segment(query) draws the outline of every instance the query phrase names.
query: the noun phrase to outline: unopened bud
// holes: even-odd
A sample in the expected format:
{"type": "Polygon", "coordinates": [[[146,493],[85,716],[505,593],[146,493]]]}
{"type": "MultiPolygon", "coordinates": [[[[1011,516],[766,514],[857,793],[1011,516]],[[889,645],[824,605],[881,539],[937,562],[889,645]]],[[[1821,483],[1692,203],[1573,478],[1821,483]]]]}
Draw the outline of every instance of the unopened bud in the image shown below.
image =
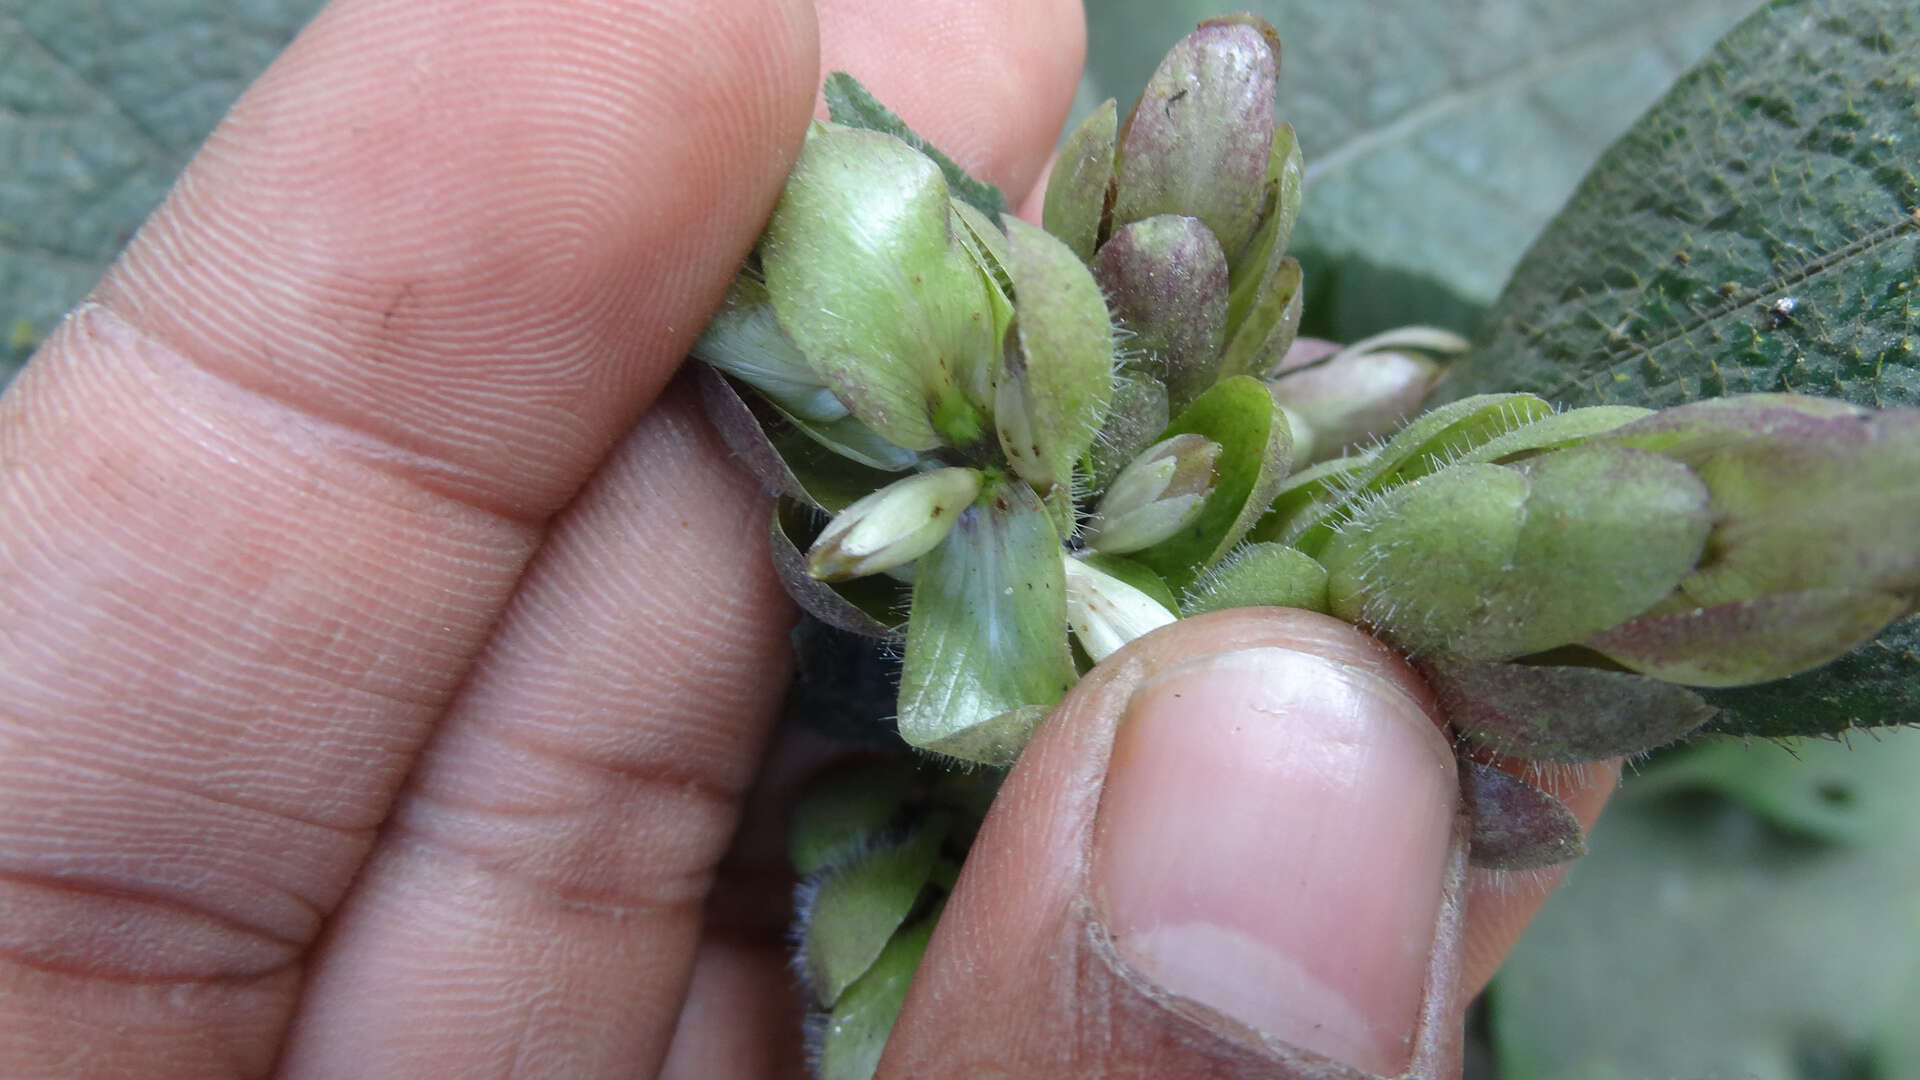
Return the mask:
{"type": "Polygon", "coordinates": [[[975,500],[981,488],[981,475],[973,469],[950,467],[906,477],[858,500],[841,511],[816,540],[807,555],[807,573],[822,581],[840,581],[886,571],[919,558],[944,541],[961,512],[975,500]]]}
{"type": "Polygon", "coordinates": [[[1442,370],[1442,360],[1464,351],[1469,343],[1451,330],[1418,325],[1393,328],[1337,349],[1321,341],[1304,340],[1290,350],[1268,381],[1277,401],[1305,419],[1319,435],[1311,461],[1334,457],[1353,448],[1386,439],[1415,414],[1442,370]]]}
{"type": "Polygon", "coordinates": [[[1069,624],[1084,650],[1097,663],[1136,638],[1177,620],[1175,615],[1147,593],[1077,558],[1064,556],[1066,594],[1069,624]]]}
{"type": "Polygon", "coordinates": [[[1190,433],[1175,436],[1149,448],[1127,466],[1108,488],[1083,536],[1088,547],[1105,553],[1118,554],[1141,550],[1174,536],[1198,517],[1217,480],[1215,464],[1222,446],[1200,435],[1190,433]]]}

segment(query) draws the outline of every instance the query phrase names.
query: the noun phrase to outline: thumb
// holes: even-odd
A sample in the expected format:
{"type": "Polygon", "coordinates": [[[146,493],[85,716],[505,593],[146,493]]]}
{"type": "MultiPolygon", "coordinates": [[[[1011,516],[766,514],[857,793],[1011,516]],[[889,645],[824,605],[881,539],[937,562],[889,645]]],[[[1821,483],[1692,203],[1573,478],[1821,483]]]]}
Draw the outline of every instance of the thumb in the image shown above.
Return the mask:
{"type": "Polygon", "coordinates": [[[883,1060],[880,1076],[1187,1076],[1335,1078],[1457,1075],[1463,996],[1458,968],[1466,838],[1453,756],[1424,685],[1398,657],[1348,625],[1322,615],[1283,609],[1242,609],[1183,621],[1135,643],[1086,677],[1037,734],[996,800],[924,958],[883,1060]]]}

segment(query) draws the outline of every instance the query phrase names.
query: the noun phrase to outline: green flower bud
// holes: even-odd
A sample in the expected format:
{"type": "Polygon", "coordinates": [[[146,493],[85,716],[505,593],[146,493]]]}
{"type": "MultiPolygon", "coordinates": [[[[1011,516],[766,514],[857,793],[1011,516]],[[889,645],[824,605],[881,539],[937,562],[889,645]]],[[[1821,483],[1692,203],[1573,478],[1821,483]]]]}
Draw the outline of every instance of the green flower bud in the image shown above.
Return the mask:
{"type": "Polygon", "coordinates": [[[1077,558],[1063,555],[1069,624],[1082,647],[1095,662],[1102,660],[1134,639],[1175,621],[1177,616],[1147,593],[1077,558]]]}
{"type": "Polygon", "coordinates": [[[1484,586],[1484,616],[1451,643],[1451,651],[1477,659],[1505,659],[1569,645],[1649,609],[1669,594],[1698,565],[1713,523],[1706,489],[1686,466],[1652,452],[1602,445],[1576,447],[1530,458],[1512,467],[1527,478],[1530,490],[1522,509],[1524,521],[1507,566],[1484,586]]]}
{"type": "Polygon", "coordinates": [[[1219,444],[1197,434],[1182,434],[1151,447],[1125,468],[1106,491],[1083,535],[1087,547],[1106,553],[1127,553],[1148,547],[1171,537],[1197,518],[1217,481],[1215,463],[1222,449],[1219,444]]]}
{"type": "Polygon", "coordinates": [[[852,503],[832,520],[807,553],[807,574],[820,581],[838,581],[878,573],[920,558],[939,544],[953,528],[960,512],[973,502],[981,489],[982,475],[973,469],[950,467],[917,474],[895,482],[852,503]]]}
{"type": "Polygon", "coordinates": [[[1523,474],[1498,465],[1463,465],[1429,474],[1368,501],[1330,540],[1320,560],[1328,572],[1331,613],[1350,621],[1364,622],[1413,653],[1441,653],[1470,631],[1480,630],[1487,612],[1488,592],[1509,566],[1525,520],[1524,508],[1531,486],[1523,474]]]}

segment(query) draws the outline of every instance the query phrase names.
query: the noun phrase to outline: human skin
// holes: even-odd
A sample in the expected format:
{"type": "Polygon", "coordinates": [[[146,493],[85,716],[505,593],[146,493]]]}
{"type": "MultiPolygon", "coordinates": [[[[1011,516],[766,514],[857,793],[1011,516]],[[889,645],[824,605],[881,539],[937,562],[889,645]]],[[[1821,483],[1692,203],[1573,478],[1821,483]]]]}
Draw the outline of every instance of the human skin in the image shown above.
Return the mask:
{"type": "MultiPolygon", "coordinates": [[[[849,69],[962,164],[1013,193],[1032,188],[1070,102],[1084,46],[1078,5],[1012,0],[624,3],[613,0],[336,0],[245,95],[89,299],[58,328],[0,402],[0,1076],[789,1076],[798,1068],[793,1009],[777,928],[707,914],[729,906],[727,861],[788,675],[789,607],[764,552],[765,496],[731,464],[674,371],[757,234],[799,145],[823,70],[849,69]]],[[[1533,880],[1474,895],[1468,978],[1483,981],[1545,889],[1533,880]]],[[[918,989],[897,1030],[925,1077],[975,987],[918,989]]],[[[1105,771],[1017,772],[1023,790],[1086,798],[1105,771]]],[[[959,910],[928,953],[935,979],[961,945],[977,956],[981,924],[959,910]]],[[[963,881],[963,895],[1060,898],[1013,881],[1004,859],[963,881]]],[[[1156,670],[1196,632],[1179,625],[1120,655],[1156,670]]],[[[1074,1070],[1126,1072],[1125,1051],[1089,1045],[1074,1070]]],[[[1048,731],[1114,721],[1074,697],[1048,731]]],[[[1058,1063],[1052,1047],[1011,1043],[999,1060],[1058,1063]]],[[[1060,913],[1009,901],[993,919],[1056,920],[1060,913]]],[[[1592,776],[1577,794],[1591,812],[1611,777],[1592,776]]],[[[1014,1003],[1040,1016],[1071,1005],[1046,997],[1014,1003]]],[[[990,828],[1021,834],[1020,810],[1007,809],[990,828]]]]}

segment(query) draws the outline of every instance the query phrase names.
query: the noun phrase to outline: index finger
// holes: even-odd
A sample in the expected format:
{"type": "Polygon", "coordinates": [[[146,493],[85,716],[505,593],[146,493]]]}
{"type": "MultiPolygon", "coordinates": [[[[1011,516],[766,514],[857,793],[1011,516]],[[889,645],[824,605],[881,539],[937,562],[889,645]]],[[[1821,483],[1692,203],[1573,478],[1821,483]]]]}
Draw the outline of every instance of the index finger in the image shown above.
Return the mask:
{"type": "Polygon", "coordinates": [[[356,869],[421,743],[486,639],[552,516],[666,380],[754,238],[800,140],[815,87],[814,22],[804,3],[631,4],[612,0],[343,0],[321,14],[239,104],[89,303],[67,320],[0,401],[0,714],[0,1074],[71,1073],[76,1066],[137,1075],[260,1075],[270,1068],[310,944],[356,869]]]}

